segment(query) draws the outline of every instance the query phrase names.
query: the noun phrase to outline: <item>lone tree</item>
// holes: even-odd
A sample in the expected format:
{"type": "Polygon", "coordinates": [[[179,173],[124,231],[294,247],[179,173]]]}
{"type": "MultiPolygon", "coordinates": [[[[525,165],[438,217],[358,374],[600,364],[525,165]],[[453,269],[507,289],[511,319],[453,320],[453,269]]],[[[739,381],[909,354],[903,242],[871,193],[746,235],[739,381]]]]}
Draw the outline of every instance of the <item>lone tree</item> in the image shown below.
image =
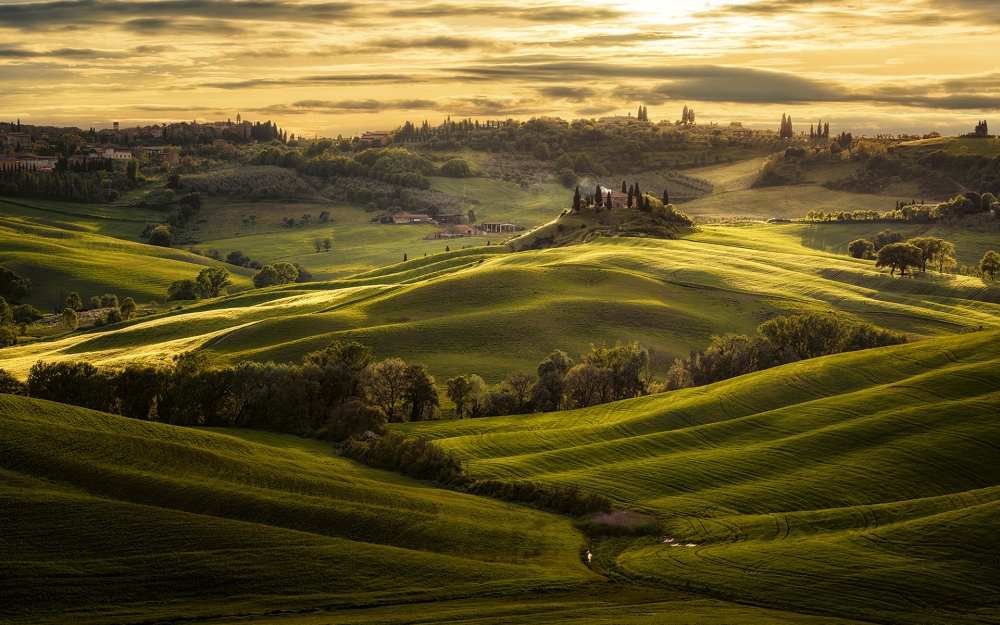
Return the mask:
{"type": "Polygon", "coordinates": [[[664,206],[670,205],[669,204],[669,195],[667,190],[665,188],[663,195],[662,201],[664,206]]]}
{"type": "Polygon", "coordinates": [[[871,260],[875,255],[874,243],[865,239],[858,239],[851,242],[848,247],[849,253],[853,258],[871,260]]]}
{"type": "Polygon", "coordinates": [[[898,268],[902,277],[906,274],[906,270],[910,267],[920,267],[923,263],[921,249],[908,243],[892,243],[881,248],[876,258],[876,268],[889,267],[891,277],[898,268]]]}
{"type": "Polygon", "coordinates": [[[446,385],[446,392],[449,399],[454,403],[459,420],[464,417],[464,411],[469,399],[471,388],[469,379],[466,375],[461,375],[447,380],[446,385]]]}
{"type": "Polygon", "coordinates": [[[138,307],[132,297],[126,297],[119,308],[120,313],[123,320],[127,320],[133,318],[135,315],[138,307]]]}
{"type": "Polygon", "coordinates": [[[997,275],[1000,274],[1000,255],[995,251],[988,251],[981,260],[979,266],[985,278],[992,280],[996,280],[997,275]]]}
{"type": "Polygon", "coordinates": [[[71,292],[69,296],[67,296],[65,303],[65,307],[71,309],[75,311],[79,311],[83,310],[83,303],[81,298],[77,292],[71,292]]]}
{"type": "Polygon", "coordinates": [[[69,328],[70,331],[75,331],[79,325],[78,315],[74,309],[70,307],[66,307],[62,313],[61,318],[63,325],[69,328]]]}
{"type": "Polygon", "coordinates": [[[196,282],[198,293],[202,298],[213,298],[222,296],[227,294],[227,288],[233,284],[231,280],[229,271],[222,267],[211,267],[202,270],[197,277],[196,282]]]}

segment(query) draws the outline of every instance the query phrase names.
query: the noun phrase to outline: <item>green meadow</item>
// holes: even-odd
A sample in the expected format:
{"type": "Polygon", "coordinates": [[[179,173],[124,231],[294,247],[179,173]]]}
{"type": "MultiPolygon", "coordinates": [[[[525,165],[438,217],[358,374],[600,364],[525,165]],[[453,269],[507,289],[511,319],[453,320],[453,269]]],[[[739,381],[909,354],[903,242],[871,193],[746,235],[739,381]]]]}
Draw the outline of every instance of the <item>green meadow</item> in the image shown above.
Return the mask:
{"type": "MultiPolygon", "coordinates": [[[[378,356],[425,364],[442,391],[448,377],[476,373],[493,385],[515,370],[533,371],[556,348],[577,359],[594,346],[637,340],[648,348],[657,382],[673,362],[728,332],[749,334],[774,315],[840,312],[907,335],[911,343],[802,361],[702,386],[573,411],[392,425],[403,432],[432,439],[461,460],[472,478],[533,481],[605,495],[617,506],[656,516],[663,536],[593,538],[572,518],[450,490],[355,464],[325,442],[250,430],[172,427],[22,397],[0,396],[0,623],[141,623],[201,621],[225,623],[552,623],[886,625],[1000,624],[1000,411],[1000,286],[991,281],[931,271],[896,278],[846,254],[849,242],[886,230],[952,241],[959,265],[975,265],[986,251],[1000,249],[995,221],[964,227],[939,224],[815,224],[799,220],[810,210],[890,210],[897,197],[844,193],[818,186],[854,171],[854,162],[809,168],[803,185],[752,189],[763,157],[683,171],[714,190],[677,208],[704,223],[672,239],[600,236],[609,227],[590,209],[562,216],[573,191],[548,181],[529,189],[490,178],[431,178],[432,190],[467,199],[478,221],[509,221],[529,231],[520,241],[496,237],[428,240],[436,225],[377,225],[362,207],[314,197],[253,201],[210,197],[170,248],[149,246],[139,235],[165,214],[132,206],[0,199],[0,265],[34,282],[28,302],[49,313],[70,292],[160,302],[148,316],[100,328],[63,331],[0,351],[0,368],[23,380],[36,361],[85,361],[99,366],[168,361],[180,352],[199,351],[215,363],[294,362],[336,340],[360,340],[378,356]],[[222,298],[164,304],[168,285],[219,263],[206,256],[210,250],[302,265],[314,281],[260,289],[252,287],[253,270],[226,265],[234,284],[222,298]],[[557,248],[522,249],[552,231],[560,233],[557,248]],[[305,225],[285,226],[282,219],[311,214],[305,225]],[[331,251],[315,252],[314,240],[332,238],[331,251]]],[[[991,150],[991,141],[921,141],[920,149],[991,150]]]]}
{"type": "Polygon", "coordinates": [[[654,538],[604,543],[595,550],[601,565],[628,578],[670,588],[697,589],[711,596],[808,612],[895,623],[1000,623],[1000,598],[997,587],[1000,546],[993,538],[1000,509],[1000,466],[995,461],[1000,442],[999,332],[991,331],[927,340],[910,345],[815,359],[696,388],[565,413],[403,425],[404,431],[433,438],[468,462],[473,475],[505,479],[529,479],[574,486],[606,495],[621,505],[663,518],[670,543],[654,538]]]}
{"type": "Polygon", "coordinates": [[[133,359],[166,360],[180,349],[199,348],[221,363],[245,360],[292,362],[336,339],[353,339],[371,345],[379,356],[423,362],[439,380],[461,373],[478,373],[494,383],[516,369],[531,369],[554,349],[564,349],[575,357],[596,345],[636,339],[648,346],[662,373],[673,359],[705,346],[713,334],[750,331],[775,314],[840,310],[920,339],[981,327],[995,327],[1000,307],[1000,289],[979,279],[931,273],[900,279],[875,270],[873,264],[806,246],[799,224],[760,224],[747,227],[710,226],[679,240],[598,238],[581,245],[512,254],[496,247],[441,252],[344,280],[245,290],[217,300],[204,301],[112,329],[98,329],[5,350],[3,367],[21,376],[37,360],[76,359],[82,354],[96,364],[133,359]]]}

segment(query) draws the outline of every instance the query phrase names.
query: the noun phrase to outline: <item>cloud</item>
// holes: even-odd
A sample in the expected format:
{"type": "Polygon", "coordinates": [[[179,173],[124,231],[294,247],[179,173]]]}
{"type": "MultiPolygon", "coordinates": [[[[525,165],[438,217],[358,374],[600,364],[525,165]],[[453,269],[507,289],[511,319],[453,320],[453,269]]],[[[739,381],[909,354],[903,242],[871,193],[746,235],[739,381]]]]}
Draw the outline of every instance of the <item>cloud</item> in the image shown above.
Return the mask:
{"type": "Polygon", "coordinates": [[[474,48],[491,47],[494,43],[488,40],[460,37],[439,36],[435,37],[412,39],[397,39],[381,40],[371,47],[396,50],[401,49],[430,49],[463,50],[474,48]]]}
{"type": "Polygon", "coordinates": [[[127,52],[77,48],[62,48],[51,50],[35,50],[17,47],[0,48],[0,58],[53,58],[104,59],[123,58],[129,56],[127,52]]]}
{"type": "Polygon", "coordinates": [[[410,18],[439,19],[465,17],[497,18],[554,24],[569,23],[582,23],[618,19],[626,15],[625,12],[607,7],[595,7],[591,6],[581,7],[570,4],[544,4],[532,7],[519,7],[515,4],[462,4],[436,3],[417,7],[399,8],[389,11],[387,16],[395,18],[410,18]]]}
{"type": "Polygon", "coordinates": [[[339,101],[321,100],[303,100],[287,104],[278,104],[266,107],[247,110],[269,114],[291,114],[296,115],[310,113],[376,113],[388,110],[423,110],[434,109],[437,103],[433,100],[411,99],[382,101],[373,99],[365,100],[343,100],[339,101]]]}
{"type": "Polygon", "coordinates": [[[144,0],[135,1],[114,0],[52,0],[37,2],[21,2],[13,4],[0,4],[0,27],[39,30],[44,30],[102,24],[120,25],[125,28],[139,26],[149,29],[156,27],[171,27],[179,21],[211,20],[218,26],[220,21],[265,21],[271,23],[288,23],[311,24],[336,20],[354,16],[358,5],[353,2],[318,2],[304,3],[281,0],[144,0]]]}
{"type": "Polygon", "coordinates": [[[346,74],[342,75],[316,75],[296,77],[284,79],[251,79],[242,81],[203,83],[198,86],[229,90],[246,89],[266,87],[299,86],[322,84],[340,84],[345,85],[358,84],[394,84],[419,82],[420,79],[412,76],[399,74],[346,74]]]}
{"type": "Polygon", "coordinates": [[[589,87],[552,86],[536,89],[539,94],[548,98],[566,100],[574,102],[581,102],[593,97],[596,95],[596,91],[589,87]]]}

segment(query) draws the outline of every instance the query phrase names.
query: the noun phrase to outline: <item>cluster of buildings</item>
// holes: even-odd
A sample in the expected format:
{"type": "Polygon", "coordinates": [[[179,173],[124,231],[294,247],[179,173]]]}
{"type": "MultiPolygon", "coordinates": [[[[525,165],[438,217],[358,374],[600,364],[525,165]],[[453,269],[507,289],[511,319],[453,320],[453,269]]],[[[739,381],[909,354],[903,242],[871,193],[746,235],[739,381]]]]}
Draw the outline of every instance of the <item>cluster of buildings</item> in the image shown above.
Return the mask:
{"type": "MultiPolygon", "coordinates": [[[[442,230],[428,235],[426,239],[446,239],[463,237],[482,236],[489,234],[513,233],[516,229],[515,224],[504,222],[485,222],[480,229],[472,225],[460,224],[452,224],[447,226],[442,230]]],[[[392,217],[392,223],[397,225],[406,224],[438,224],[439,221],[426,214],[416,214],[405,212],[397,212],[392,217]]]]}

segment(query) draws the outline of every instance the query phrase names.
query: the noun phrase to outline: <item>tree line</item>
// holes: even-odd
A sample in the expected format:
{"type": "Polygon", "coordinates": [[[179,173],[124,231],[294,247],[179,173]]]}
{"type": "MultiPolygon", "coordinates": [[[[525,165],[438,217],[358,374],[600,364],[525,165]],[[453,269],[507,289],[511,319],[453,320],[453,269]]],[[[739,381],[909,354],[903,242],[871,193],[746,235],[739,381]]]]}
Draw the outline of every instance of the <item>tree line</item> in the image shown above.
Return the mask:
{"type": "Polygon", "coordinates": [[[865,322],[861,322],[840,313],[812,313],[812,314],[776,317],[759,326],[755,336],[741,335],[730,333],[720,336],[713,336],[707,349],[691,352],[688,358],[675,360],[668,373],[662,390],[671,390],[704,385],[800,360],[839,353],[906,343],[906,336],[865,322]]]}

